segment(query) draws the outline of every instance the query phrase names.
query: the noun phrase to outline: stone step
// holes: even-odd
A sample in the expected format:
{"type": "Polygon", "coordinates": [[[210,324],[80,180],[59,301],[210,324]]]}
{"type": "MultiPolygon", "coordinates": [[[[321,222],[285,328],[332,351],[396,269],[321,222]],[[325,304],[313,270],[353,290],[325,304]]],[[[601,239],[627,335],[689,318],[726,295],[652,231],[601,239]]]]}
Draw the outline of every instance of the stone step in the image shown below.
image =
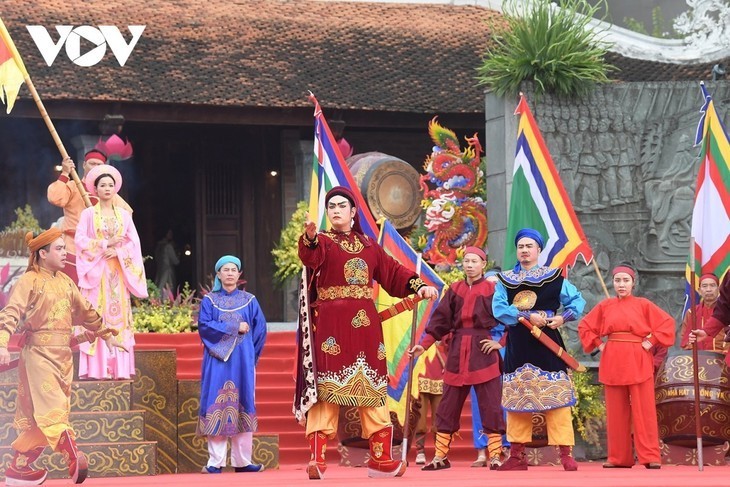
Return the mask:
{"type": "MultiPolygon", "coordinates": [[[[101,411],[85,412],[72,412],[69,418],[79,443],[135,442],[144,440],[145,427],[144,416],[144,411],[137,410],[112,412],[101,411]]],[[[9,445],[16,436],[16,432],[13,426],[13,414],[0,414],[0,445],[9,445]]]]}
{"type": "MultiPolygon", "coordinates": [[[[86,454],[89,464],[89,478],[157,475],[156,442],[137,442],[97,443],[78,444],[79,449],[86,454]]],[[[48,447],[35,464],[36,468],[42,468],[49,471],[49,478],[68,478],[68,470],[63,455],[59,453],[52,453],[48,447]]],[[[12,459],[12,452],[10,447],[0,447],[0,471],[3,479],[5,470],[12,459]]]]}
{"type": "MultiPolygon", "coordinates": [[[[132,388],[132,381],[128,380],[110,381],[77,381],[72,384],[71,411],[130,411],[132,388]]],[[[0,383],[0,413],[15,413],[17,397],[17,382],[15,383],[0,383]]]]}

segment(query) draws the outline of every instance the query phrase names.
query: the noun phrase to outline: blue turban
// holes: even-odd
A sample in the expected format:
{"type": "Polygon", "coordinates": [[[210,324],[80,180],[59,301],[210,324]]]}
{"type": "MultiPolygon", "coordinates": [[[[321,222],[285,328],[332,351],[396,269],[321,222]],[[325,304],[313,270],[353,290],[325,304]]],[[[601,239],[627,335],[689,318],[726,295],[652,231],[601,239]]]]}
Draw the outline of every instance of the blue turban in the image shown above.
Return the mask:
{"type": "MultiPolygon", "coordinates": [[[[218,260],[215,265],[215,269],[216,273],[219,272],[223,265],[230,263],[234,263],[237,267],[240,272],[241,268],[241,263],[240,259],[234,256],[230,255],[225,255],[218,260]]],[[[213,292],[221,290],[222,286],[220,280],[216,274],[214,281],[214,285],[212,289],[213,292]]]]}
{"type": "Polygon", "coordinates": [[[532,239],[536,241],[541,251],[544,247],[544,242],[542,237],[540,233],[536,230],[529,228],[523,228],[517,232],[515,239],[515,246],[517,246],[519,240],[526,237],[532,239]]]}

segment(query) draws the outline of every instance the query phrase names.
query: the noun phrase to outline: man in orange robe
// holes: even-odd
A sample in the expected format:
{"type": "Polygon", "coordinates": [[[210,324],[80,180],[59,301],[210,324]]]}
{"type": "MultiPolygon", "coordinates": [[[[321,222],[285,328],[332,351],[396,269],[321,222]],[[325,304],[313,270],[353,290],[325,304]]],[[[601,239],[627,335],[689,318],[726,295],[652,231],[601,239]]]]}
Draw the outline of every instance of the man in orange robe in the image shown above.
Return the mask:
{"type": "Polygon", "coordinates": [[[46,470],[37,470],[30,467],[47,446],[64,454],[67,460],[70,477],[75,484],[83,482],[87,474],[87,459],[76,447],[74,432],[69,421],[71,385],[73,378],[73,358],[71,346],[82,341],[95,340],[97,336],[107,339],[108,346],[119,346],[109,329],[102,329],[102,319],[68,276],[60,272],[65,263],[66,255],[63,234],[58,228],[52,228],[35,237],[29,232],[26,238],[31,254],[27,271],[14,286],[7,305],[0,313],[0,367],[11,362],[8,347],[9,340],[21,321],[26,343],[20,353],[18,395],[14,425],[19,435],[12,444],[13,458],[5,473],[6,485],[41,485],[47,476],[46,470]],[[72,325],[82,325],[87,331],[74,338],[72,325]]]}

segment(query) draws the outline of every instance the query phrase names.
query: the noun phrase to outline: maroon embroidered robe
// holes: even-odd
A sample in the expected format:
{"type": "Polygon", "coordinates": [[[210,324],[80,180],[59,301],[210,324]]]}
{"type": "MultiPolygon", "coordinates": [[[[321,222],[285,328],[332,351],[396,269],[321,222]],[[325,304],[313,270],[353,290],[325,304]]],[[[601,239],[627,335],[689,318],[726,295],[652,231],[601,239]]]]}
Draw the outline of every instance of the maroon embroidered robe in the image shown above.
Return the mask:
{"type": "Polygon", "coordinates": [[[317,300],[313,305],[315,312],[313,317],[314,329],[313,337],[316,378],[317,400],[341,405],[375,407],[385,405],[388,381],[385,348],[381,324],[373,300],[373,279],[392,296],[404,297],[414,293],[423,283],[416,274],[394,260],[375,242],[363,235],[355,233],[320,232],[313,243],[301,237],[299,243],[299,256],[305,266],[314,270],[316,291],[317,300]]]}

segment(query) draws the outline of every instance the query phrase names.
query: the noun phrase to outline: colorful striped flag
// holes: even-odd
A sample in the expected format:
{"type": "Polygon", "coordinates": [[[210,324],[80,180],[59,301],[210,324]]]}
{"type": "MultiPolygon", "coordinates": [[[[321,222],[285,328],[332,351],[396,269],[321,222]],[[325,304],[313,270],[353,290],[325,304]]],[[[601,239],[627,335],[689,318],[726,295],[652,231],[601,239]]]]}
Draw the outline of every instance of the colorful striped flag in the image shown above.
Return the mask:
{"type": "Polygon", "coordinates": [[[519,124],[508,221],[504,263],[509,266],[515,259],[514,237],[521,228],[529,227],[538,230],[543,236],[545,243],[539,258],[539,264],[562,269],[565,275],[569,266],[575,265],[579,254],[587,265],[593,258],[593,252],[583,231],[535,120],[527,104],[525,97],[522,95],[514,115],[521,115],[519,124]]]}
{"type": "MultiPolygon", "coordinates": [[[[326,229],[328,225],[324,200],[327,192],[335,186],[344,186],[351,190],[355,197],[360,224],[364,234],[373,239],[377,238],[378,230],[374,219],[348,167],[322,112],[320,105],[314,95],[310,93],[309,99],[315,104],[314,116],[315,122],[314,155],[313,160],[309,207],[309,218],[317,224],[319,230],[326,229]]],[[[316,381],[316,364],[313,357],[314,337],[310,315],[310,300],[308,284],[312,280],[307,269],[303,267],[300,284],[299,303],[297,375],[293,412],[298,422],[304,424],[307,412],[317,400],[316,381]]]]}
{"type": "MultiPolygon", "coordinates": [[[[389,378],[388,393],[388,410],[395,412],[400,423],[404,424],[406,414],[407,386],[409,374],[409,359],[406,352],[410,343],[411,329],[414,311],[418,313],[416,335],[417,341],[423,334],[427,323],[439,302],[438,298],[434,301],[420,301],[414,310],[401,313],[383,323],[383,330],[389,378]]],[[[390,256],[411,270],[416,271],[418,255],[388,220],[383,220],[378,242],[390,256]]],[[[418,375],[424,371],[425,358],[434,359],[437,347],[433,346],[414,363],[414,378],[411,390],[413,397],[418,398],[418,375]]],[[[445,284],[430,266],[422,261],[420,275],[427,284],[436,288],[440,296],[445,284]]],[[[379,311],[399,302],[400,298],[392,298],[381,287],[377,293],[376,305],[379,311]]]]}
{"type": "Polygon", "coordinates": [[[26,69],[5,25],[0,17],[0,98],[7,106],[7,113],[10,113],[13,107],[21,86],[24,80],[28,75],[26,69]]]}
{"type": "Polygon", "coordinates": [[[371,238],[376,239],[378,235],[378,229],[375,221],[349,169],[323,114],[320,106],[314,95],[310,93],[309,99],[315,104],[315,131],[313,169],[310,190],[310,199],[309,214],[312,221],[317,222],[319,230],[327,228],[325,201],[326,194],[333,186],[345,186],[355,194],[360,224],[364,234],[371,238]]]}
{"type": "MultiPolygon", "coordinates": [[[[730,146],[727,133],[717,112],[711,96],[707,91],[703,82],[701,86],[704,103],[701,109],[701,116],[696,135],[695,145],[701,144],[700,157],[701,162],[697,178],[694,209],[692,215],[691,234],[695,242],[695,272],[698,277],[705,273],[713,273],[722,279],[730,264],[730,146]]],[[[687,288],[687,298],[689,296],[690,264],[689,260],[686,268],[687,288]]]]}

